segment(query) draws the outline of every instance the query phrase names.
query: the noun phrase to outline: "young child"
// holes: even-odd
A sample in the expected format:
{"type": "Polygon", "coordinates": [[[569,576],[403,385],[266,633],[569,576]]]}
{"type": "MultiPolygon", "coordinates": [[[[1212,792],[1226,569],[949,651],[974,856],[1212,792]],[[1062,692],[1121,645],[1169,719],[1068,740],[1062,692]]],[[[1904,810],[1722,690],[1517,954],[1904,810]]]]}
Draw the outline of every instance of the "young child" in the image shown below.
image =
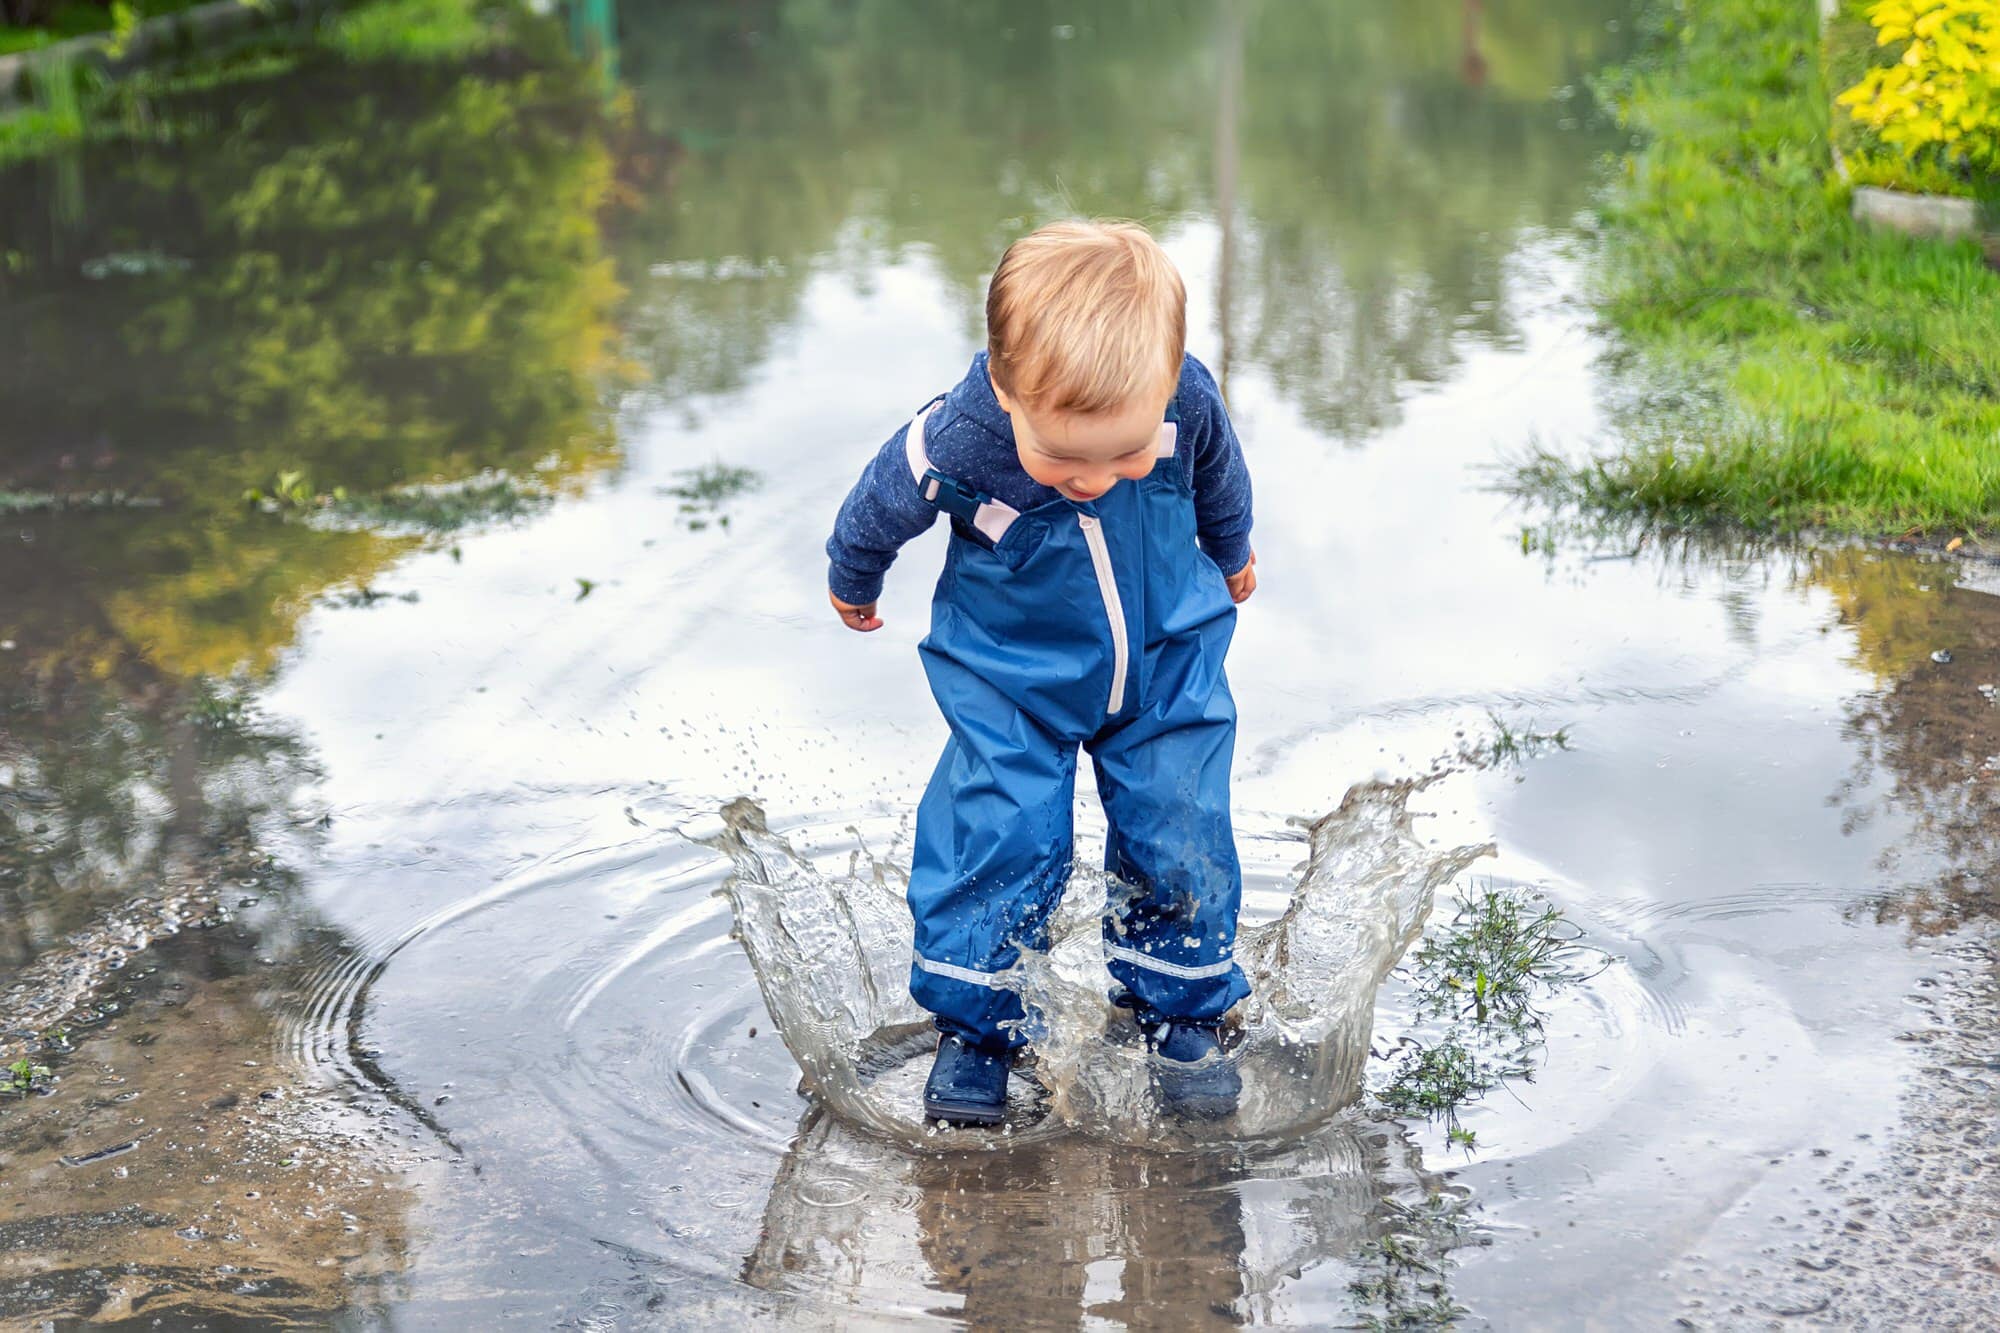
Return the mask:
{"type": "Polygon", "coordinates": [[[1185,289],[1153,237],[1136,224],[1064,222],[1042,228],[1007,249],[987,292],[988,347],[960,382],[886,442],[845,501],[829,543],[831,603],[851,629],[873,631],[882,578],[902,546],[946,513],[954,530],[921,652],[932,690],[952,733],[919,806],[908,898],[916,924],[911,989],[942,1033],[924,1099],[926,1116],[959,1124],[998,1124],[1023,1005],[996,977],[1026,948],[1042,949],[1072,861],[1072,808],[1078,746],[1090,753],[1109,826],[1107,870],[1124,884],[1104,923],[1107,966],[1143,1028],[1162,1098],[1176,1114],[1215,1118],[1233,1112],[1241,1081],[1221,1055],[1219,1018],[1249,991],[1234,955],[1241,884],[1228,800],[1236,711],[1222,670],[1236,610],[1255,588],[1249,474],[1213,377],[1185,351],[1185,289]]]}

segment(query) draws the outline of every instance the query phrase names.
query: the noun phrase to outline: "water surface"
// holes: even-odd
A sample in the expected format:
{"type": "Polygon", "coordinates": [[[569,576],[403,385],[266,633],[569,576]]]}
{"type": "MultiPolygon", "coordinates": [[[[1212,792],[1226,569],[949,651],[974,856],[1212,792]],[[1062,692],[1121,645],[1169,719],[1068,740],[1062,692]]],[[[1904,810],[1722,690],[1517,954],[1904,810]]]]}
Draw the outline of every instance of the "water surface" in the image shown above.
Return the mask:
{"type": "MultiPolygon", "coordinates": [[[[1889,550],[1765,550],[1576,531],[1492,492],[1493,464],[1532,440],[1589,448],[1623,392],[1586,306],[1592,184],[1619,139],[1581,89],[1630,43],[1622,4],[1417,4],[1378,14],[1325,4],[928,5],[880,2],[635,8],[620,30],[630,123],[611,124],[588,87],[496,56],[470,68],[337,68],[212,94],[236,129],[28,165],[0,176],[0,537],[0,946],[13,1028],[64,1028],[53,1095],[0,1103],[0,1308],[10,1317],[325,1317],[416,1326],[1025,1325],[1347,1324],[1370,1316],[1522,1327],[1946,1315],[1994,1301],[1991,1143],[1965,1137],[1990,1101],[1992,896],[2000,607],[1973,570],[1889,550]],[[1304,856],[1298,828],[1363,780],[1414,777],[1494,724],[1569,728],[1571,750],[1445,778],[1413,804],[1427,846],[1497,845],[1470,879],[1543,892],[1614,962],[1550,1003],[1537,1075],[1464,1111],[1476,1150],[1359,1108],[1278,1143],[1169,1151],[1084,1135],[931,1150],[851,1126],[803,1095],[716,893],[729,863],[699,839],[740,794],[827,874],[896,861],[942,732],[916,663],[939,535],[913,545],[891,575],[879,634],[851,635],[825,610],[821,545],[837,502],[879,440],[960,374],[978,342],[982,278],[1008,237],[1069,211],[1145,218],[1189,279],[1191,349],[1222,374],[1257,483],[1260,582],[1230,659],[1242,716],[1236,789],[1253,914],[1275,914],[1304,856]]],[[[1377,1015],[1375,1081],[1419,1016],[1393,979],[1377,1015]]]]}

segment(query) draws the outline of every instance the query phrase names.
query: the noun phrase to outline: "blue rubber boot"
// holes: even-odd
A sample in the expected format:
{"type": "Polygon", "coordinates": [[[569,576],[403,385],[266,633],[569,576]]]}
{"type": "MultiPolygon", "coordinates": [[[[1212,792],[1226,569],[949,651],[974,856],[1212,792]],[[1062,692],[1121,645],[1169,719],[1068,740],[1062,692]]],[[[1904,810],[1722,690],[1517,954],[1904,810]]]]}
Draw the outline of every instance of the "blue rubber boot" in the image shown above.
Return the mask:
{"type": "Polygon", "coordinates": [[[955,1033],[942,1033],[931,1072],[924,1089],[925,1118],[962,1126],[991,1126],[1001,1123],[1005,1107],[1009,1060],[977,1049],[955,1033]]]}
{"type": "Polygon", "coordinates": [[[1236,1111],[1241,1089],[1241,1075],[1222,1050],[1219,1024],[1161,1023],[1147,1028],[1147,1040],[1154,1078],[1168,1113],[1176,1118],[1214,1120],[1228,1117],[1236,1111]]]}

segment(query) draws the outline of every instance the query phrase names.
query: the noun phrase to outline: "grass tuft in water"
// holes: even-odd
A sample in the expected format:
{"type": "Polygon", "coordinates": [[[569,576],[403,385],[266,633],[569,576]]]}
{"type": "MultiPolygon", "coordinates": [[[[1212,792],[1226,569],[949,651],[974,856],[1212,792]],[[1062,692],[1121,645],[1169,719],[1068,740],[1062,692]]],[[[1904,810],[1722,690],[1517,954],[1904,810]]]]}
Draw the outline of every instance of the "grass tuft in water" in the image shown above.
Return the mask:
{"type": "Polygon", "coordinates": [[[677,500],[680,519],[690,531],[699,531],[708,527],[711,521],[724,528],[729,527],[729,514],[722,512],[726,502],[757,489],[762,485],[762,475],[755,470],[716,462],[679,472],[675,484],[658,488],[657,493],[677,500]]]}
{"type": "Polygon", "coordinates": [[[1500,1068],[1491,1060],[1482,1060],[1452,1037],[1427,1045],[1408,1038],[1389,1082],[1377,1096],[1382,1107],[1397,1116],[1420,1115],[1430,1120],[1442,1119],[1456,1129],[1458,1110],[1502,1085],[1508,1077],[1532,1073],[1531,1068],[1513,1064],[1500,1068]]]}
{"type": "Polygon", "coordinates": [[[279,473],[266,488],[253,487],[244,491],[243,498],[246,503],[255,505],[269,512],[309,509],[321,504],[345,499],[345,490],[338,490],[329,497],[320,497],[314,491],[303,470],[287,470],[279,473]]]}
{"type": "Polygon", "coordinates": [[[1556,907],[1528,891],[1490,886],[1461,898],[1449,929],[1423,942],[1412,965],[1424,1012],[1429,1016],[1515,1030],[1541,1027],[1535,1003],[1548,995],[1594,977],[1608,961],[1600,951],[1581,942],[1582,932],[1556,907]]]}
{"type": "Polygon", "coordinates": [[[498,472],[488,472],[461,483],[404,487],[370,495],[352,496],[341,491],[329,507],[335,516],[365,525],[437,535],[452,533],[471,527],[508,522],[542,513],[553,503],[554,496],[547,488],[498,472]]]}
{"type": "Polygon", "coordinates": [[[1496,712],[1490,710],[1487,715],[1492,732],[1477,741],[1462,740],[1456,758],[1461,763],[1476,769],[1488,769],[1511,765],[1520,765],[1549,753],[1567,751],[1572,747],[1569,727],[1559,727],[1552,731],[1540,731],[1536,722],[1511,723],[1496,712]]]}
{"type": "Polygon", "coordinates": [[[1459,1110],[1512,1081],[1531,1082],[1543,1044],[1542,1006],[1556,993],[1594,977],[1610,961],[1601,951],[1582,942],[1582,931],[1556,907],[1529,890],[1489,885],[1461,895],[1449,925],[1426,939],[1406,968],[1415,990],[1417,1017],[1432,1025],[1428,1037],[1404,1036],[1387,1082],[1375,1093],[1378,1106],[1393,1116],[1420,1116],[1446,1125],[1448,1142],[1471,1150],[1477,1137],[1458,1122],[1459,1110]]]}
{"type": "MultiPolygon", "coordinates": [[[[487,471],[462,481],[395,487],[371,493],[354,494],[341,486],[319,492],[303,469],[282,470],[266,486],[246,489],[241,499],[268,514],[319,518],[346,525],[437,536],[454,533],[466,528],[505,522],[543,512],[556,498],[549,488],[536,482],[523,481],[501,471],[487,471]]],[[[0,491],[0,512],[6,512],[9,494],[0,491]]]]}
{"type": "Polygon", "coordinates": [[[1610,366],[1629,396],[1612,406],[1616,449],[1582,460],[1540,447],[1512,464],[1505,488],[1551,502],[1682,526],[1732,524],[1759,531],[1953,529],[2000,531],[2000,276],[1988,270],[1977,243],[1925,241],[1861,228],[1848,217],[1849,190],[1830,177],[1828,89],[1821,68],[1816,7],[1787,0],[1686,0],[1665,15],[1653,55],[1602,80],[1624,121],[1648,140],[1627,158],[1604,203],[1605,241],[1593,282],[1598,306],[1623,341],[1610,366]]]}
{"type": "Polygon", "coordinates": [[[57,512],[79,512],[130,509],[151,509],[160,507],[160,501],[149,497],[134,495],[122,490],[103,490],[79,493],[66,493],[35,491],[0,490],[0,515],[57,512]]]}
{"type": "Polygon", "coordinates": [[[11,1064],[0,1068],[0,1074],[4,1074],[4,1078],[0,1078],[0,1090],[23,1096],[46,1089],[52,1076],[52,1070],[47,1066],[36,1063],[27,1057],[22,1057],[11,1064]]]}

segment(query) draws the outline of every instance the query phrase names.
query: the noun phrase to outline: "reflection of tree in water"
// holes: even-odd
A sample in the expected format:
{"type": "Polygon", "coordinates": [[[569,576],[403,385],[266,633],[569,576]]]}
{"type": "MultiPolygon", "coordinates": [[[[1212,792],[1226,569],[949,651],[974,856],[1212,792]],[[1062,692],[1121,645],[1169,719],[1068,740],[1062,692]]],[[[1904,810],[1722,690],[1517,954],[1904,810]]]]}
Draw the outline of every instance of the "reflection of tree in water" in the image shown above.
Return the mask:
{"type": "Polygon", "coordinates": [[[1858,662],[1876,675],[1882,688],[1859,696],[1847,706],[1846,733],[1859,748],[1853,775],[1834,794],[1846,807],[1849,828],[1890,812],[1913,822],[1914,839],[1890,853],[1884,868],[1901,883],[1879,906],[1882,916],[1901,918],[1923,934],[1951,931],[1972,917],[2000,916],[2000,713],[1991,690],[2000,686],[2000,598],[1952,585],[1951,566],[1849,548],[1816,555],[1808,578],[1833,594],[1843,620],[1855,627],[1858,662]],[[1939,651],[1951,654],[1948,663],[1931,659],[1939,651]]]}
{"type": "Polygon", "coordinates": [[[1877,911],[1927,933],[1950,931],[1971,918],[2000,914],[2000,597],[1959,585],[1962,577],[1992,575],[1945,559],[1856,546],[1830,548],[1561,513],[1523,534],[1523,553],[1539,552],[1555,575],[1560,552],[1581,548],[1650,559],[1685,592],[1716,589],[1730,639],[1747,654],[1761,651],[1760,608],[1772,583],[1826,591],[1853,644],[1852,664],[1874,676],[1878,686],[1847,701],[1844,735],[1856,748],[1852,768],[1828,799],[1844,810],[1843,829],[1850,833],[1886,816],[1910,829],[1881,856],[1886,891],[1877,911]]]}
{"type": "Polygon", "coordinates": [[[265,847],[265,824],[285,814],[288,801],[314,773],[300,741],[258,717],[251,699],[202,680],[139,679],[135,672],[104,681],[71,672],[7,673],[0,682],[0,853],[0,974],[20,966],[116,901],[188,879],[244,881],[279,873],[265,847]]]}
{"type": "Polygon", "coordinates": [[[577,71],[533,68],[503,53],[476,67],[308,65],[270,82],[186,93],[155,109],[163,124],[231,126],[146,147],[96,146],[71,163],[90,207],[74,218],[56,208],[49,163],[0,172],[1,395],[9,410],[0,492],[87,502],[12,514],[0,595],[0,761],[9,957],[18,962],[111,895],[138,890],[198,861],[214,866],[253,855],[252,825],[283,804],[309,766],[296,742],[257,723],[253,696],[316,597],[337,585],[366,585],[414,539],[288,519],[246,505],[244,493],[295,471],[311,493],[342,485],[360,494],[508,468],[558,486],[613,456],[597,393],[609,361],[616,290],[596,236],[610,177],[599,102],[577,71]],[[150,497],[153,505],[89,508],[87,496],[111,489],[150,497]]]}
{"type": "Polygon", "coordinates": [[[180,93],[153,109],[174,134],[0,172],[0,394],[10,413],[0,463],[9,552],[0,572],[0,970],[62,977],[118,1004],[118,1024],[48,1057],[65,1081],[7,1118],[10,1180],[34,1182],[35,1216],[9,1215],[4,1249],[27,1266],[0,1264],[0,1313],[118,1315],[121,1300],[169,1313],[180,1289],[196,1311],[284,1316],[337,1305],[350,1294],[321,1258],[387,1248],[378,1270],[401,1262],[400,1195],[362,1178],[347,1228],[324,1186],[381,1171],[374,1150],[313,1137],[283,1117],[285,1065],[250,1073],[243,1055],[278,1046],[290,967],[340,945],[289,889],[315,829],[293,807],[315,770],[303,742],[260,715],[257,698],[310,605],[332,588],[367,584],[417,538],[432,510],[463,520],[465,503],[362,507],[358,502],[405,484],[462,481],[500,468],[559,489],[615,456],[598,391],[611,362],[616,288],[597,236],[611,177],[600,102],[582,75],[498,51],[472,67],[307,64],[267,83],[180,93]],[[94,980],[105,959],[66,937],[112,919],[128,901],[193,886],[243,920],[159,942],[134,967],[94,980]],[[111,1146],[135,1109],[83,1089],[118,1078],[155,1135],[132,1152],[133,1171],[61,1165],[58,1153],[111,1146]],[[267,1255],[214,1291],[201,1253],[191,1278],[181,1232],[240,1233],[267,1255]],[[329,524],[310,501],[339,485],[353,493],[360,523],[329,524]],[[301,479],[280,513],[263,512],[243,498],[288,473],[301,479]],[[82,1268],[49,1270],[64,1252],[101,1257],[121,1296],[82,1268]],[[114,489],[153,503],[104,505],[95,497],[114,489]],[[277,1161],[303,1142],[308,1161],[277,1161]]]}
{"type": "Polygon", "coordinates": [[[1051,0],[925,6],[902,1],[767,3],[636,9],[628,13],[623,55],[643,123],[688,147],[660,204],[631,221],[619,243],[634,274],[655,263],[653,281],[638,281],[630,322],[636,347],[667,400],[734,389],[750,378],[796,313],[804,285],[816,272],[833,271],[858,284],[911,245],[930,252],[961,294],[968,328],[979,321],[982,277],[1025,219],[1069,211],[1170,215],[1194,204],[1184,140],[1200,125],[1201,109],[1163,89],[1198,74],[1207,5],[1126,0],[1080,14],[1051,0]]]}
{"type": "Polygon", "coordinates": [[[1483,82],[1467,84],[1460,4],[1426,3],[1363,16],[1349,9],[1304,5],[1249,5],[1240,176],[1247,235],[1240,283],[1249,293],[1239,358],[1263,368],[1316,426],[1342,438],[1359,438],[1394,422],[1405,384],[1440,381],[1456,364],[1466,341],[1508,345],[1517,338],[1508,263],[1526,229],[1564,226],[1587,201],[1593,144],[1570,133],[1551,92],[1577,83],[1610,56],[1604,25],[1620,7],[1572,1],[1559,6],[1488,3],[1479,32],[1483,82]]]}
{"type": "Polygon", "coordinates": [[[1489,0],[1475,31],[1483,85],[1465,82],[1467,24],[1460,0],[1427,0],[1393,10],[1248,1],[1101,5],[1083,13],[1055,3],[918,6],[902,0],[800,1],[633,12],[623,53],[644,121],[685,144],[663,206],[642,212],[619,243],[635,262],[635,341],[669,400],[744,384],[797,314],[805,283],[818,272],[865,284],[878,266],[916,248],[931,256],[958,294],[968,333],[979,328],[981,280],[1006,242],[1035,221],[1066,212],[1133,214],[1158,224],[1218,210],[1226,196],[1243,250],[1224,338],[1242,340],[1232,357],[1269,372],[1323,429],[1354,437],[1392,421],[1401,385],[1446,374],[1463,339],[1505,342],[1514,336],[1506,261],[1524,227],[1563,225],[1585,201],[1593,154],[1568,131],[1549,95],[1609,58],[1605,24],[1625,7],[1596,0],[1541,6],[1489,0]]]}
{"type": "Polygon", "coordinates": [[[593,104],[575,76],[523,71],[321,65],[260,86],[184,95],[208,106],[159,111],[237,127],[136,153],[126,144],[88,149],[82,161],[88,213],[62,222],[45,192],[46,164],[27,164],[0,177],[0,239],[12,256],[0,293],[17,316],[0,329],[0,384],[13,411],[6,481],[15,489],[116,483],[172,499],[218,505],[292,467],[359,491],[487,467],[526,466],[548,451],[579,462],[606,446],[591,411],[612,335],[607,312],[617,292],[595,235],[610,170],[593,104]]]}
{"type": "Polygon", "coordinates": [[[254,812],[278,808],[307,765],[296,743],[255,723],[254,685],[274,667],[312,601],[330,587],[369,583],[413,538],[286,519],[245,504],[244,493],[294,471],[309,495],[340,485],[360,494],[508,468],[557,486],[613,456],[598,389],[609,362],[616,288],[596,237],[610,177],[601,106],[582,73],[496,53],[477,66],[308,64],[272,81],[178,94],[153,110],[163,125],[212,127],[138,150],[128,143],[92,147],[71,163],[89,207],[74,217],[56,208],[51,165],[31,162],[0,174],[1,397],[10,411],[0,492],[57,499],[118,489],[156,504],[14,513],[0,583],[0,756],[12,778],[3,789],[12,955],[33,950],[101,891],[158,880],[175,860],[242,852],[254,812]]]}
{"type": "Polygon", "coordinates": [[[162,121],[232,127],[134,151],[130,143],[87,149],[77,162],[89,208],[71,221],[55,207],[49,163],[29,163],[0,175],[0,303],[0,392],[11,412],[0,491],[61,497],[116,489],[156,500],[156,507],[44,515],[32,525],[40,577],[71,596],[0,605],[0,629],[30,657],[98,658],[103,649],[69,637],[109,638],[175,675],[268,669],[314,595],[341,582],[366,582],[402,544],[373,534],[282,522],[243,503],[244,493],[296,472],[307,497],[341,487],[358,494],[506,469],[555,485],[609,461],[613,447],[597,395],[610,359],[616,287],[596,236],[610,178],[599,105],[578,73],[525,68],[517,57],[495,55],[479,67],[313,65],[264,84],[177,95],[162,121]]]}
{"type": "Polygon", "coordinates": [[[10,550],[0,576],[0,973],[30,965],[118,1006],[118,1025],[49,1058],[65,1082],[8,1118],[10,1178],[35,1182],[36,1215],[10,1215],[6,1248],[52,1281],[0,1264],[0,1309],[18,1315],[119,1314],[120,1301],[273,1317],[325,1309],[351,1294],[320,1258],[377,1251],[376,1272],[401,1263],[400,1196],[363,1181],[348,1229],[328,1193],[294,1199],[291,1191],[381,1173],[379,1155],[283,1121],[283,1072],[246,1073],[243,1054],[275,1047],[285,1009],[269,1002],[291,964],[330,944],[295,895],[297,794],[315,775],[304,744],[260,715],[256,697],[313,601],[335,586],[366,584],[417,538],[259,511],[243,495],[297,472],[305,499],[342,485],[357,496],[506,469],[558,488],[614,456],[597,393],[610,358],[616,289],[596,238],[610,173],[597,100],[580,77],[499,53],[474,68],[309,65],[268,83],[177,95],[161,123],[212,128],[165,144],[91,148],[63,165],[27,164],[0,175],[0,394],[10,411],[0,470],[10,550]],[[139,897],[197,885],[225,909],[256,898],[244,921],[156,943],[141,965],[92,981],[103,961],[64,942],[139,897]],[[82,1091],[96,1078],[119,1078],[158,1135],[132,1151],[133,1172],[62,1166],[56,1154],[111,1146],[132,1109],[82,1091]],[[261,1239],[264,1255],[221,1289],[189,1271],[181,1231],[261,1239]],[[71,1251],[100,1257],[126,1294],[51,1261],[71,1251]],[[147,497],[143,508],[94,502],[107,489],[147,497]],[[80,189],[87,208],[60,209],[57,187],[80,189]],[[278,1159],[300,1142],[311,1157],[296,1172],[278,1159]]]}

